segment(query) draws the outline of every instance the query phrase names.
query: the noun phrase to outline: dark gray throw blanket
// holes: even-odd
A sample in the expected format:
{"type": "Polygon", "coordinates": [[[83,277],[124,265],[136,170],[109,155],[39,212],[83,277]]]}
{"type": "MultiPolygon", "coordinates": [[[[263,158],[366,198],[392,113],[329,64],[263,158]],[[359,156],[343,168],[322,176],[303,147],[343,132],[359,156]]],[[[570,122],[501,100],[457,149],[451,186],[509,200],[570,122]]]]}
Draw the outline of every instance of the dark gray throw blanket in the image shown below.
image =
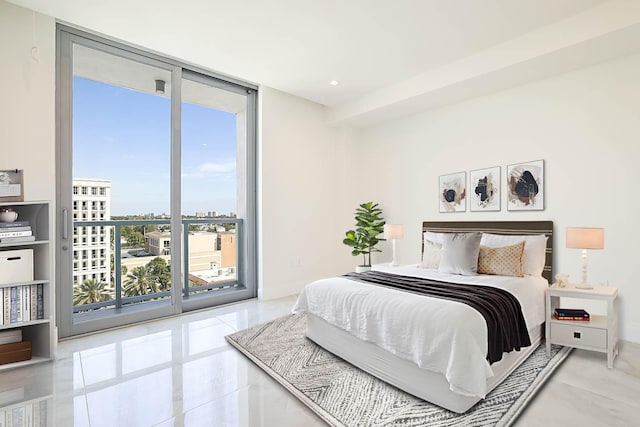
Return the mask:
{"type": "Polygon", "coordinates": [[[502,359],[502,353],[517,350],[531,345],[530,339],[519,301],[512,294],[505,290],[488,286],[450,283],[423,278],[406,276],[374,271],[362,273],[348,273],[343,276],[353,280],[383,286],[427,296],[450,300],[464,303],[475,309],[485,318],[488,332],[488,349],[487,360],[491,364],[502,359]]]}

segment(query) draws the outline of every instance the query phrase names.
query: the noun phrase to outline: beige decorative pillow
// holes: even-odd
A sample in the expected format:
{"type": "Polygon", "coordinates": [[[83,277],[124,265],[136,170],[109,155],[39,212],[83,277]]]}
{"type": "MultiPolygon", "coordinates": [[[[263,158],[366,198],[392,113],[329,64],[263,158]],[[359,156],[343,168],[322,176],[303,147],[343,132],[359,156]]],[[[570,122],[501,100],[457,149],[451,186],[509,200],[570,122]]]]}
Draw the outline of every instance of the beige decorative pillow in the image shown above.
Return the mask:
{"type": "Polygon", "coordinates": [[[442,250],[442,245],[425,239],[424,242],[424,248],[422,261],[420,267],[428,269],[437,269],[439,268],[442,250]]]}
{"type": "Polygon", "coordinates": [[[523,277],[522,261],[525,245],[525,241],[509,246],[490,248],[492,247],[481,246],[478,259],[478,274],[485,274],[523,277]]]}

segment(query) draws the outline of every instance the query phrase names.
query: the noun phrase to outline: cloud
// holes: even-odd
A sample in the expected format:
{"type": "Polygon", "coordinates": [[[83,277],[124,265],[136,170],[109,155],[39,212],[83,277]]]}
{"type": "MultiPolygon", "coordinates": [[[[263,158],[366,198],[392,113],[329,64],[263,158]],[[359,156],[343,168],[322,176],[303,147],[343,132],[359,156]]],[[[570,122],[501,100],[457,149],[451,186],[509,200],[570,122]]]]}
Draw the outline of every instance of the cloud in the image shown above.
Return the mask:
{"type": "Polygon", "coordinates": [[[236,167],[235,160],[230,162],[220,163],[205,163],[198,166],[197,171],[201,173],[224,173],[234,171],[236,167]]]}

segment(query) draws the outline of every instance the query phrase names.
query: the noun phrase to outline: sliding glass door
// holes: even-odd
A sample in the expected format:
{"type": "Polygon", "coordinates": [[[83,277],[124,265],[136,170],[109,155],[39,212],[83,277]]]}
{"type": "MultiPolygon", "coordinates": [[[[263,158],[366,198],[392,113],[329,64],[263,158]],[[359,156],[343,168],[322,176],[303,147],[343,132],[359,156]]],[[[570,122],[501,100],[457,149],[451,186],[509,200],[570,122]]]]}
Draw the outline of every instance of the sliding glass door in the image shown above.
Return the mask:
{"type": "Polygon", "coordinates": [[[178,63],[61,26],[58,30],[58,216],[60,225],[57,239],[58,281],[58,323],[61,336],[68,336],[247,298],[255,297],[255,89],[186,68],[178,63]]]}

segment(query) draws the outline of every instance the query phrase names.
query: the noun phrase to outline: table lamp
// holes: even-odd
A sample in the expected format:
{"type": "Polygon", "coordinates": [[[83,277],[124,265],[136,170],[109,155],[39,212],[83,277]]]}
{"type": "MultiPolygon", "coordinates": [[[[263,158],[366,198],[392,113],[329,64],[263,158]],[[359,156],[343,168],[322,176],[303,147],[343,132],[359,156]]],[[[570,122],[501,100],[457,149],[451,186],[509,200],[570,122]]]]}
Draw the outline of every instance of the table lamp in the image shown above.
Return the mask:
{"type": "Polygon", "coordinates": [[[585,228],[569,227],[566,231],[566,248],[573,248],[582,249],[582,282],[575,285],[576,288],[585,289],[591,289],[594,287],[587,282],[587,249],[604,249],[604,228],[585,228]]]}
{"type": "Polygon", "coordinates": [[[399,265],[396,258],[396,240],[403,239],[404,235],[404,230],[403,225],[399,224],[384,224],[384,237],[388,240],[392,240],[393,256],[391,266],[397,266],[399,265]]]}

